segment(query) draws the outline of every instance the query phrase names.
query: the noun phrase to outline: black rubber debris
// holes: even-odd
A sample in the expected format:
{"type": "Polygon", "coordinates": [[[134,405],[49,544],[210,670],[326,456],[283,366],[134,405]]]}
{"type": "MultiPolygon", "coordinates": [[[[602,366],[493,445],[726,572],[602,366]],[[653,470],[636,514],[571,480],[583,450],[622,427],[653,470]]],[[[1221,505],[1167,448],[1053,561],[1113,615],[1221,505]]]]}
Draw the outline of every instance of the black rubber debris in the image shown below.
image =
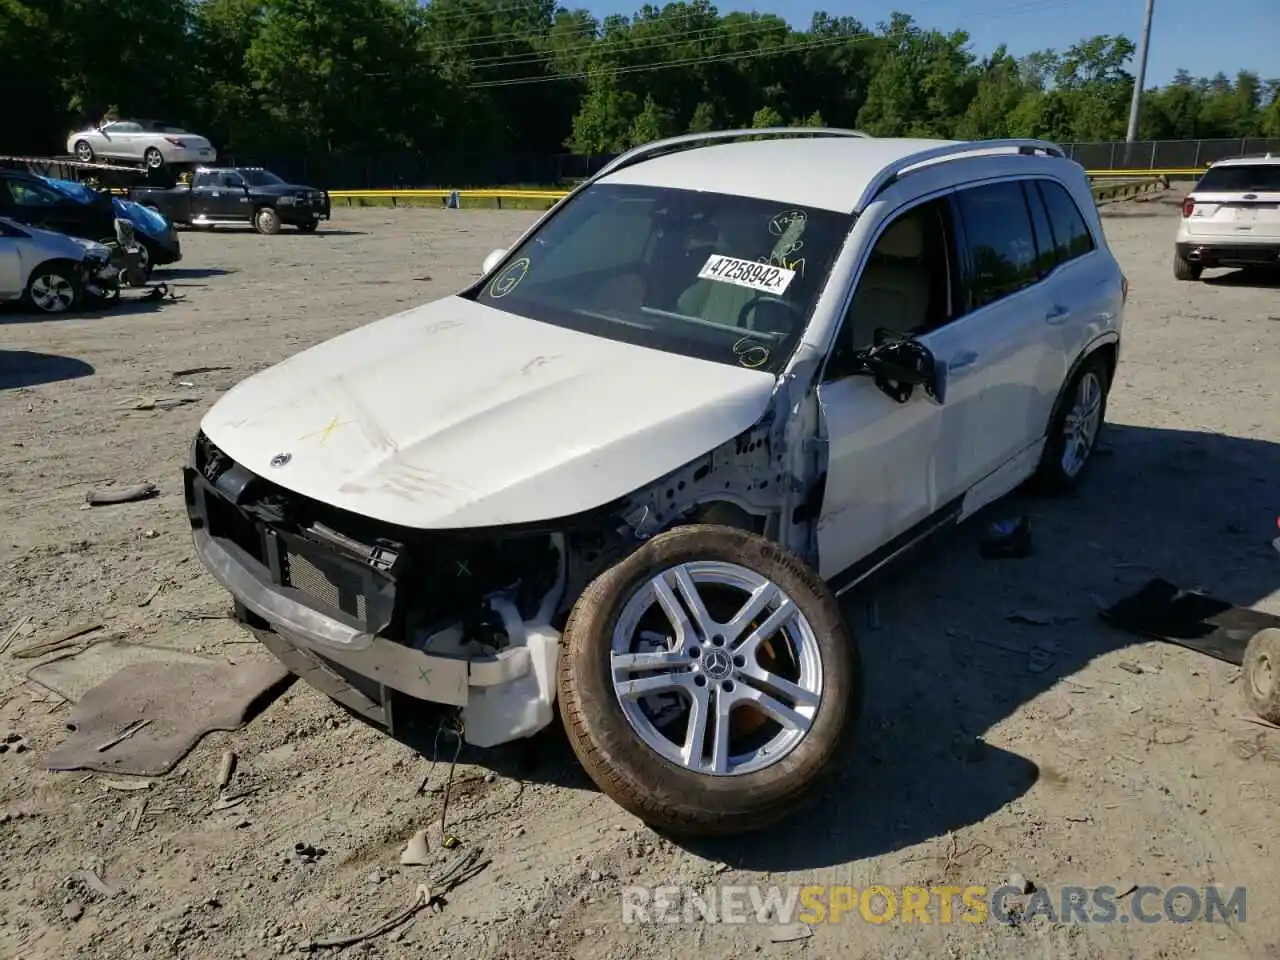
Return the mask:
{"type": "Polygon", "coordinates": [[[1016,518],[998,521],[989,525],[980,544],[980,556],[987,559],[1026,558],[1032,554],[1032,542],[1029,518],[1024,515],[1016,518]]]}
{"type": "Polygon", "coordinates": [[[1148,582],[1136,593],[1100,611],[1100,617],[1111,625],[1131,633],[1181,646],[1237,666],[1242,664],[1246,647],[1252,637],[1262,629],[1280,627],[1280,616],[1240,607],[1205,594],[1185,590],[1159,577],[1148,582]]]}

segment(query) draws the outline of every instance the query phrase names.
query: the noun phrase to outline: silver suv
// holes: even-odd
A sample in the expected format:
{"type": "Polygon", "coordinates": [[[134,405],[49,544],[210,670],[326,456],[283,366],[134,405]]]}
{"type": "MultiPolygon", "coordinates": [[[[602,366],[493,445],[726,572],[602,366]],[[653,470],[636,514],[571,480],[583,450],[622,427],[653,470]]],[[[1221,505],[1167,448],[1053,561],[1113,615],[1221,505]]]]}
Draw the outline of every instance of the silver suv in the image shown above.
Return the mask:
{"type": "Polygon", "coordinates": [[[790,812],[842,758],[863,698],[857,646],[836,597],[902,552],[1029,480],[1052,492],[1074,488],[1090,463],[1118,357],[1127,284],[1107,244],[1083,169],[1050,143],[1021,140],[970,143],[871,138],[850,130],[738,130],[658,141],[623,155],[549,211],[463,291],[344,334],[245,380],[204,416],[184,479],[198,557],[235,599],[238,616],[290,669],[378,725],[447,724],[473,745],[490,746],[534,735],[560,712],[580,762],[607,795],[648,822],[679,833],[752,831],[790,812]]]}

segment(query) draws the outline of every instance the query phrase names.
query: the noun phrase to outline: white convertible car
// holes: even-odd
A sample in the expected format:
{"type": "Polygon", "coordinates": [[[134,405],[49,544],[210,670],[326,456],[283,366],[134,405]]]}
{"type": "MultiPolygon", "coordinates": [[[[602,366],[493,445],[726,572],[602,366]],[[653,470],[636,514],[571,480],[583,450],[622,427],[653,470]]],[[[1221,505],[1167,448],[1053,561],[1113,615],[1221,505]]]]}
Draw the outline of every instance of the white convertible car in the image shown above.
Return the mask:
{"type": "Polygon", "coordinates": [[[75,132],[68,137],[66,149],[80,161],[111,160],[141,161],[147,168],[158,169],[166,165],[207,164],[215,160],[218,154],[208,139],[189,132],[180,127],[153,120],[126,119],[75,132]]]}
{"type": "Polygon", "coordinates": [[[560,713],[580,762],[606,794],[651,824],[676,833],[728,833],[758,829],[791,812],[845,756],[863,695],[857,648],[836,596],[912,545],[1031,480],[1048,492],[1072,489],[1087,472],[1118,358],[1127,283],[1107,244],[1083,169],[1044,141],[950,142],[871,138],[850,130],[736,130],[658,141],[623,155],[549,211],[509,250],[494,251],[467,290],[348,332],[245,380],[205,414],[184,474],[187,507],[200,560],[234,598],[237,616],[291,669],[352,710],[389,729],[446,724],[474,745],[494,745],[533,735],[560,713]]]}

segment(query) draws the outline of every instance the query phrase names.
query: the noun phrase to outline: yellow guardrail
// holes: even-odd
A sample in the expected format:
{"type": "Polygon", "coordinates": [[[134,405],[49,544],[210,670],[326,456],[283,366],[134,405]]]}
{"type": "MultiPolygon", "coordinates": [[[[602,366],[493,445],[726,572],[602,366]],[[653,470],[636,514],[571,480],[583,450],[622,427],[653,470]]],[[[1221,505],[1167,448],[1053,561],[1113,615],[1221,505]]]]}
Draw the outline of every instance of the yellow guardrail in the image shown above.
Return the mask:
{"type": "MultiPolygon", "coordinates": [[[[566,189],[535,188],[523,189],[480,188],[468,189],[427,188],[395,188],[391,189],[342,189],[328,191],[332,202],[344,201],[347,206],[362,206],[367,201],[390,201],[393,206],[400,201],[447,200],[456,194],[460,205],[465,200],[493,201],[500,209],[504,200],[517,201],[542,201],[553,202],[567,195],[570,191],[566,189]]],[[[1175,179],[1198,179],[1205,171],[1197,168],[1171,168],[1152,170],[1086,170],[1087,176],[1095,182],[1095,193],[1100,193],[1099,185],[1111,181],[1142,181],[1146,184],[1175,179]]],[[[128,191],[122,188],[110,188],[110,192],[117,195],[127,195],[128,191]]],[[[1132,192],[1141,192],[1136,185],[1132,192]]],[[[1144,185],[1140,189],[1150,189],[1144,185]]],[[[1107,184],[1108,193],[1111,185],[1107,184]]]]}

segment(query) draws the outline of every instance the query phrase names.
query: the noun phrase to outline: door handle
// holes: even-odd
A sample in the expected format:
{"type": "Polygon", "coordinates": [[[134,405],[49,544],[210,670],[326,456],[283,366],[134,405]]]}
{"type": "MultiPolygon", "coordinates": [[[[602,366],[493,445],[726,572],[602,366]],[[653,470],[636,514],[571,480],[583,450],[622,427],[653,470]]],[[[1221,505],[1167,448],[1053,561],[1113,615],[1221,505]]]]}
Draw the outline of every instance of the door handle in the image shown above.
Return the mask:
{"type": "Polygon", "coordinates": [[[1069,308],[1062,306],[1055,306],[1045,316],[1046,323],[1055,324],[1059,324],[1064,322],[1069,318],[1070,314],[1069,308]]]}
{"type": "Polygon", "coordinates": [[[948,372],[952,372],[964,369],[973,365],[978,359],[978,353],[971,351],[967,351],[953,357],[947,364],[948,372]]]}

